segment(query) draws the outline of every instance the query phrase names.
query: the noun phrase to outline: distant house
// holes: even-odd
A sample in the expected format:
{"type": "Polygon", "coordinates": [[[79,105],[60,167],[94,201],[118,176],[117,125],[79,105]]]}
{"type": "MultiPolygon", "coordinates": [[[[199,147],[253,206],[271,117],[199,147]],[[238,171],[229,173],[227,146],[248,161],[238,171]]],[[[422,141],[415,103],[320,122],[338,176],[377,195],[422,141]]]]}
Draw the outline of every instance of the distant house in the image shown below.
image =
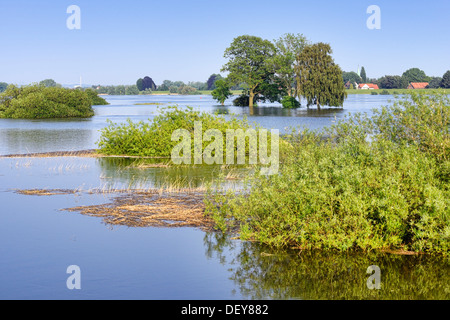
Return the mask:
{"type": "Polygon", "coordinates": [[[427,82],[413,83],[413,82],[406,88],[409,89],[424,89],[430,84],[427,82]]]}
{"type": "Polygon", "coordinates": [[[378,85],[369,83],[364,83],[362,84],[358,84],[358,85],[357,89],[362,90],[377,90],[379,89],[378,85]]]}

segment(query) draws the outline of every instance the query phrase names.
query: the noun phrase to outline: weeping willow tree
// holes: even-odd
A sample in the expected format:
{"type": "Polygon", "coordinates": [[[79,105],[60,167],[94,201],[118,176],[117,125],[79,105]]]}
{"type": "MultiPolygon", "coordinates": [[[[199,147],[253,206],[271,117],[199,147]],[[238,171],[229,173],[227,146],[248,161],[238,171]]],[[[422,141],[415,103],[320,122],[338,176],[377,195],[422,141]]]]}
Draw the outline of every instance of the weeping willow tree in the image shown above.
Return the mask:
{"type": "Polygon", "coordinates": [[[329,44],[322,43],[318,43],[305,47],[298,57],[299,65],[295,67],[298,80],[298,89],[301,94],[307,101],[307,106],[316,105],[319,110],[322,105],[337,107],[342,107],[347,94],[342,79],[342,71],[339,66],[335,64],[331,56],[332,50],[329,44]]]}

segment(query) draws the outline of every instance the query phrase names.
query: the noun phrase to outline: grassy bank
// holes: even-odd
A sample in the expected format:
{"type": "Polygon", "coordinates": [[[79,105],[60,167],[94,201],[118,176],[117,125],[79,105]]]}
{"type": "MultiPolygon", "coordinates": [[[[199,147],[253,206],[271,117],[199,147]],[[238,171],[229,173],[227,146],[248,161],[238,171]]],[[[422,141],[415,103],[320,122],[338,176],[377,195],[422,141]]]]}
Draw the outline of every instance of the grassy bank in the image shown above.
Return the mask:
{"type": "Polygon", "coordinates": [[[320,249],[346,251],[353,250],[395,250],[447,254],[450,248],[450,100],[443,92],[431,96],[414,93],[406,99],[398,101],[389,107],[384,107],[369,119],[357,114],[323,132],[295,131],[286,138],[292,150],[281,157],[280,174],[275,176],[257,176],[249,181],[249,186],[246,192],[238,194],[213,189],[207,198],[207,212],[216,222],[216,227],[225,232],[237,231],[242,239],[257,241],[277,247],[296,247],[306,249],[320,249]]]}

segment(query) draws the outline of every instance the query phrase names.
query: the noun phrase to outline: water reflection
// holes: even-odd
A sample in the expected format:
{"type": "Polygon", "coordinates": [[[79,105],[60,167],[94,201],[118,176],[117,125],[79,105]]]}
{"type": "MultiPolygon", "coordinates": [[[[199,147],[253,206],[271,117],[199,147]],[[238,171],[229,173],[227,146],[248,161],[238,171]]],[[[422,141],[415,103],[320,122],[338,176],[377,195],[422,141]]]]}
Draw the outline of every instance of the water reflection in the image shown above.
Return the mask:
{"type": "Polygon", "coordinates": [[[99,130],[107,126],[107,119],[117,123],[122,123],[129,119],[135,122],[152,120],[154,116],[160,113],[165,106],[178,105],[181,109],[189,106],[199,111],[246,116],[251,123],[255,122],[262,127],[269,129],[279,129],[281,133],[285,133],[285,128],[304,127],[311,129],[320,129],[342,118],[349,113],[361,112],[370,114],[373,109],[389,103],[390,96],[350,95],[344,104],[344,108],[324,108],[319,111],[313,108],[285,109],[278,103],[263,103],[254,108],[254,112],[250,113],[249,107],[237,107],[232,105],[232,98],[226,101],[224,106],[219,105],[211,96],[166,96],[156,95],[144,96],[104,96],[111,105],[103,106],[95,106],[95,116],[90,119],[25,120],[0,119],[0,154],[58,151],[68,151],[97,148],[96,142],[100,136],[99,130]],[[157,103],[162,105],[136,105],[136,103],[157,103]]]}
{"type": "Polygon", "coordinates": [[[248,175],[251,170],[247,168],[235,166],[229,167],[224,167],[220,165],[203,165],[181,166],[160,165],[169,159],[147,159],[115,158],[99,158],[98,162],[101,172],[101,178],[104,183],[103,189],[119,189],[123,188],[132,189],[141,189],[166,187],[175,188],[205,188],[211,183],[218,182],[222,177],[226,181],[221,185],[227,188],[238,188],[241,184],[241,177],[248,175]]]}
{"type": "Polygon", "coordinates": [[[335,300],[342,299],[419,300],[427,299],[432,300],[448,300],[450,296],[450,270],[448,260],[438,257],[431,257],[422,255],[412,256],[404,256],[380,253],[354,254],[327,253],[292,250],[278,250],[250,242],[237,242],[217,233],[209,233],[204,236],[205,251],[206,257],[218,259],[222,264],[232,264],[231,278],[239,289],[242,296],[246,299],[292,299],[335,300]],[[365,272],[370,265],[378,265],[381,270],[381,290],[370,290],[367,286],[367,281],[370,275],[365,272]]]}
{"type": "Polygon", "coordinates": [[[0,129],[0,154],[18,154],[39,152],[66,151],[84,150],[87,146],[91,146],[94,139],[94,133],[92,130],[72,129],[66,128],[62,130],[40,129],[0,129]]]}
{"type": "Polygon", "coordinates": [[[221,114],[237,114],[257,116],[264,116],[287,117],[329,117],[340,116],[346,113],[345,109],[339,108],[324,108],[320,110],[314,109],[301,108],[295,109],[291,109],[281,108],[276,106],[256,107],[253,108],[253,114],[248,107],[217,106],[213,106],[212,111],[221,114]]]}

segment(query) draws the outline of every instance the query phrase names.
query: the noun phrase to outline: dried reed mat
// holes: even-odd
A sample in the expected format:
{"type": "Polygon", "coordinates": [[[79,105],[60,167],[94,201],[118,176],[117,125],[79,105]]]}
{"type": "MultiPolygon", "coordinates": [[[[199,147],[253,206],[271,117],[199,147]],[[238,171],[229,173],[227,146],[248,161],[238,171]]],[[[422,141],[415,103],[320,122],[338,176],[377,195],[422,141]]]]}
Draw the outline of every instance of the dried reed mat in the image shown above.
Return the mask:
{"type": "Polygon", "coordinates": [[[52,190],[44,189],[28,189],[26,190],[16,190],[16,194],[17,193],[25,195],[31,195],[44,196],[61,195],[74,194],[78,191],[74,190],[62,189],[50,189],[52,190]]]}
{"type": "Polygon", "coordinates": [[[62,151],[50,152],[38,153],[16,154],[12,154],[0,156],[0,158],[36,158],[59,157],[100,157],[102,156],[97,153],[97,150],[82,150],[78,151],[62,151]]]}
{"type": "Polygon", "coordinates": [[[88,206],[82,206],[73,208],[63,209],[67,211],[77,211],[84,215],[97,217],[101,217],[106,224],[113,225],[123,225],[131,227],[197,227],[206,230],[212,230],[214,225],[213,220],[204,215],[204,209],[203,196],[200,194],[162,194],[154,192],[134,192],[114,198],[112,203],[88,206]]]}

